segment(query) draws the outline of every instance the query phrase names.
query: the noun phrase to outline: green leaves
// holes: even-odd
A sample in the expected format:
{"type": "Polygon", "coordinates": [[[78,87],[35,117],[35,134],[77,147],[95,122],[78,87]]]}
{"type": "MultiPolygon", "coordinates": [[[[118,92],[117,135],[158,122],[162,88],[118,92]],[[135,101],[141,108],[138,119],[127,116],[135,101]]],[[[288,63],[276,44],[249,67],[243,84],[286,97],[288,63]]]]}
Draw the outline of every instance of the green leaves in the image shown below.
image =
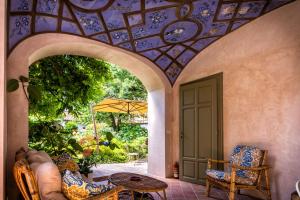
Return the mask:
{"type": "MultiPolygon", "coordinates": [[[[34,113],[47,119],[60,117],[65,111],[74,116],[78,116],[81,115],[82,110],[92,102],[97,101],[102,95],[103,91],[102,86],[110,77],[110,64],[103,61],[88,57],[67,55],[61,55],[59,56],[54,56],[45,58],[36,63],[32,64],[30,67],[29,75],[30,85],[34,86],[41,91],[40,95],[35,92],[29,95],[31,100],[30,113],[34,113]],[[40,96],[38,101],[34,100],[40,96]]],[[[37,91],[34,88],[33,91],[37,91]]]]}
{"type": "Polygon", "coordinates": [[[115,150],[113,149],[118,148],[119,150],[119,146],[117,144],[113,143],[112,142],[109,146],[111,150],[115,150]]]}
{"type": "Polygon", "coordinates": [[[8,79],[7,86],[7,90],[8,92],[12,92],[18,89],[19,87],[19,81],[16,79],[10,79],[9,81],[8,79]]]}
{"type": "Polygon", "coordinates": [[[105,135],[108,141],[110,142],[113,138],[114,137],[112,133],[110,132],[104,132],[105,135]]]}
{"type": "Polygon", "coordinates": [[[30,99],[36,102],[37,101],[41,99],[41,92],[39,88],[33,85],[28,85],[27,88],[27,93],[29,94],[29,98],[27,95],[25,91],[26,85],[25,87],[25,83],[28,83],[29,81],[30,80],[26,77],[21,75],[20,77],[19,75],[19,80],[15,79],[12,79],[8,80],[7,85],[7,90],[8,92],[12,92],[18,89],[19,87],[19,82],[21,82],[23,89],[28,100],[30,99]]]}
{"type": "Polygon", "coordinates": [[[29,146],[38,150],[43,150],[48,153],[52,156],[61,154],[64,152],[77,156],[79,153],[83,152],[83,149],[73,137],[72,130],[68,130],[66,129],[55,121],[46,122],[42,121],[30,122],[29,137],[29,146]]]}
{"type": "Polygon", "coordinates": [[[29,79],[26,77],[21,75],[20,77],[19,75],[19,80],[22,82],[29,82],[29,79]]]}
{"type": "Polygon", "coordinates": [[[29,85],[27,88],[28,93],[30,98],[31,98],[36,101],[40,100],[41,98],[41,92],[38,87],[37,87],[33,85],[29,85]]]}
{"type": "Polygon", "coordinates": [[[83,148],[79,145],[75,139],[71,139],[68,141],[68,145],[69,143],[74,149],[74,150],[78,151],[83,152],[83,148]]]}

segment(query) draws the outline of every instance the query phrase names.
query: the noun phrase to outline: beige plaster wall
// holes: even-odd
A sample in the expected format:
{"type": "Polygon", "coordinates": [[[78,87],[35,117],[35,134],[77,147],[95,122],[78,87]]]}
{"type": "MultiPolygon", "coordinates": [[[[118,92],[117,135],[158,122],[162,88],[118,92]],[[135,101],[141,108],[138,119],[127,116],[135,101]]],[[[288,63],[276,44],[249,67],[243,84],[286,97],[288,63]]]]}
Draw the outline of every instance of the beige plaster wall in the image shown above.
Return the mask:
{"type": "MultiPolygon", "coordinates": [[[[171,114],[167,115],[164,113],[171,113],[172,108],[166,107],[166,101],[169,96],[165,93],[172,90],[168,81],[161,71],[152,63],[148,60],[132,53],[94,41],[75,36],[63,34],[51,34],[49,33],[35,36],[25,40],[17,46],[9,56],[7,63],[7,74],[8,78],[15,78],[21,75],[28,76],[28,67],[31,63],[48,56],[66,54],[80,55],[103,59],[109,62],[119,65],[138,77],[145,86],[148,92],[149,102],[149,111],[148,115],[151,120],[149,122],[149,159],[149,173],[154,175],[165,176],[171,173],[165,171],[170,169],[171,164],[166,162],[172,162],[172,157],[170,153],[168,157],[165,154],[168,148],[167,152],[171,152],[170,147],[165,144],[167,140],[166,131],[170,132],[170,123],[166,122],[171,114]]],[[[14,195],[15,187],[11,171],[14,161],[14,153],[22,146],[27,146],[28,140],[28,103],[21,89],[8,94],[8,100],[7,104],[8,114],[8,151],[7,155],[8,159],[7,164],[8,171],[7,175],[8,179],[8,188],[10,199],[15,199],[14,195]]]]}
{"type": "Polygon", "coordinates": [[[0,199],[4,199],[5,191],[5,168],[6,170],[5,164],[6,158],[5,154],[6,150],[6,107],[6,101],[5,103],[6,96],[5,92],[6,74],[6,34],[5,30],[6,26],[6,1],[0,1],[0,178],[0,199]]]}
{"type": "Polygon", "coordinates": [[[300,179],[300,62],[300,1],[296,1],[264,16],[248,24],[211,45],[190,62],[179,78],[174,88],[174,108],[175,112],[174,129],[174,142],[177,147],[174,151],[174,156],[177,160],[179,156],[178,132],[179,118],[178,109],[179,105],[178,101],[179,85],[217,73],[223,72],[224,102],[224,157],[228,157],[233,147],[237,144],[253,144],[265,149],[269,150],[269,161],[273,167],[271,176],[273,199],[278,200],[286,200],[290,198],[290,193],[295,190],[294,185],[297,179],[300,179]]]}

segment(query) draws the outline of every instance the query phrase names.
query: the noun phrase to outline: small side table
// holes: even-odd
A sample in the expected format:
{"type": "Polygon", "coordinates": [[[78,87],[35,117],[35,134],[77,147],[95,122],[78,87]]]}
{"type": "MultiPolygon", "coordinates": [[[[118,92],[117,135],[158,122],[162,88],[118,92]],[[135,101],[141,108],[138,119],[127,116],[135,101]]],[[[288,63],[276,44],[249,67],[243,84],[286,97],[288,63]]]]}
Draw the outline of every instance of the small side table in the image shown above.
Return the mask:
{"type": "Polygon", "coordinates": [[[131,191],[131,195],[132,199],[134,199],[133,195],[133,191],[142,193],[142,195],[141,199],[143,199],[143,194],[149,192],[153,192],[157,193],[160,197],[162,199],[167,200],[166,193],[165,189],[169,186],[164,182],[151,177],[146,176],[138,174],[130,173],[114,173],[116,174],[112,174],[109,178],[109,182],[113,184],[118,186],[122,186],[128,190],[131,191]],[[158,193],[161,191],[163,192],[163,196],[162,196],[158,193]]]}

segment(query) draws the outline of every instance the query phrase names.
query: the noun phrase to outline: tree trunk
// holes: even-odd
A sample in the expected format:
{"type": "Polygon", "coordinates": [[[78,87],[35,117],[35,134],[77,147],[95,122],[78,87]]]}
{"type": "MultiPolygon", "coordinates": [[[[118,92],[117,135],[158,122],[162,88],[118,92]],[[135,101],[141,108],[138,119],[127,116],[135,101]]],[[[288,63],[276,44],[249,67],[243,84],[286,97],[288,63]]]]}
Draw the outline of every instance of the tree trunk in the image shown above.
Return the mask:
{"type": "Polygon", "coordinates": [[[115,117],[112,112],[111,114],[110,112],[111,124],[114,131],[117,131],[117,125],[115,119],[115,117]]]}

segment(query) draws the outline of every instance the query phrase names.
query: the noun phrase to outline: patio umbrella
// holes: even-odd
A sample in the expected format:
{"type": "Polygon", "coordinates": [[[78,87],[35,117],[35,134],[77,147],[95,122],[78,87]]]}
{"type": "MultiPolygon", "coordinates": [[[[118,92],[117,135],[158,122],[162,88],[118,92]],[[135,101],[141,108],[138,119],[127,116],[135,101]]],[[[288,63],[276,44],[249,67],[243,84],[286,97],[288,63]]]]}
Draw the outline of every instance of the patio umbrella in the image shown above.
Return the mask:
{"type": "Polygon", "coordinates": [[[94,114],[94,112],[100,112],[121,113],[126,113],[132,115],[140,115],[145,116],[148,110],[147,102],[131,100],[119,99],[104,99],[104,100],[100,102],[93,106],[91,106],[92,118],[94,126],[94,133],[97,144],[97,150],[95,151],[99,152],[99,139],[96,128],[96,124],[94,114]]]}
{"type": "Polygon", "coordinates": [[[104,100],[93,106],[93,111],[96,112],[102,112],[121,113],[125,113],[133,115],[145,115],[147,112],[148,111],[147,102],[131,100],[119,99],[104,99],[104,100]]]}

